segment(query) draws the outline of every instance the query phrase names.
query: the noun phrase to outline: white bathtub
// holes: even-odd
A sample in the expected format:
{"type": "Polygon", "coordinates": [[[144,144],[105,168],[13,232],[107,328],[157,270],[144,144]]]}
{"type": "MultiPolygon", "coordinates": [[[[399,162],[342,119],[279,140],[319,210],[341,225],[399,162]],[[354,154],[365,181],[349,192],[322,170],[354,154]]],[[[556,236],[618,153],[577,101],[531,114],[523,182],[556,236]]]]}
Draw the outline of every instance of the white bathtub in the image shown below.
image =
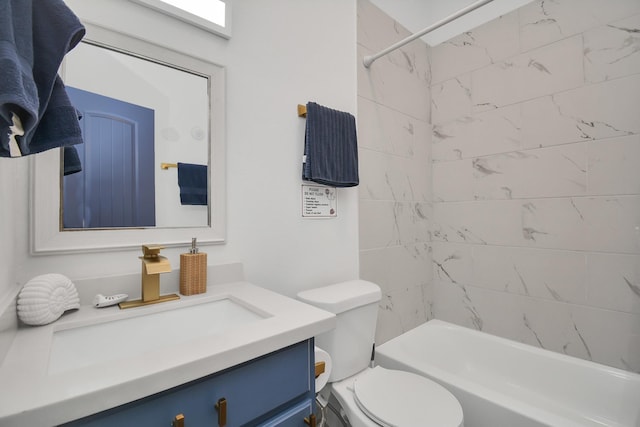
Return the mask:
{"type": "Polygon", "coordinates": [[[604,426],[611,427],[640,427],[640,375],[552,352],[437,320],[432,320],[376,348],[376,363],[384,367],[410,371],[435,380],[451,391],[458,399],[463,407],[465,427],[537,427],[541,426],[568,427],[604,426]]]}

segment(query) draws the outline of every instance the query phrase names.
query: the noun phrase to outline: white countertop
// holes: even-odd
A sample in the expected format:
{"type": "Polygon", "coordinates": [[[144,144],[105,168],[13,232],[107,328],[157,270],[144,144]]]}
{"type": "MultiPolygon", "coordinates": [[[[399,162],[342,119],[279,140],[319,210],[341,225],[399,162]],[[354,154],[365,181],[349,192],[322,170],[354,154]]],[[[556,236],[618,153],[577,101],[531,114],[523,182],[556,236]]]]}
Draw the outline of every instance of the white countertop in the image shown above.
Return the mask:
{"type": "MultiPolygon", "coordinates": [[[[193,296],[181,296],[180,300],[120,311],[117,306],[100,309],[84,305],[77,311],[68,313],[52,324],[35,327],[20,327],[0,367],[0,425],[4,427],[47,427],[76,419],[120,405],[220,371],[312,337],[335,327],[335,318],[332,314],[246,282],[236,282],[209,286],[207,293],[193,296]],[[49,356],[54,332],[68,328],[105,322],[217,300],[223,298],[233,298],[258,309],[268,317],[252,323],[236,326],[205,338],[197,338],[175,346],[167,346],[160,351],[156,350],[58,373],[49,372],[49,356]]],[[[117,338],[112,345],[118,346],[117,338]]]]}

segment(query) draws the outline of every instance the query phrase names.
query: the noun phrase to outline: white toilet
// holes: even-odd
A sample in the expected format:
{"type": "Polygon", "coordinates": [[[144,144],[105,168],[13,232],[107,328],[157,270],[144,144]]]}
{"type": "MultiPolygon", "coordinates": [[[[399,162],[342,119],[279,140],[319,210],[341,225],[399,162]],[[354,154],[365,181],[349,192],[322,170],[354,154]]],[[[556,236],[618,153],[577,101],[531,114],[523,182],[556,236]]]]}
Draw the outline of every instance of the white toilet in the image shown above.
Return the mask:
{"type": "Polygon", "coordinates": [[[355,280],[300,292],[298,298],[307,303],[336,314],[337,328],[315,338],[315,345],[329,353],[332,361],[332,368],[325,391],[329,391],[340,404],[352,427],[395,426],[400,427],[463,427],[463,411],[457,399],[446,389],[433,381],[411,373],[379,367],[369,368],[374,340],[378,307],[381,296],[380,288],[373,283],[361,280],[355,280]]]}

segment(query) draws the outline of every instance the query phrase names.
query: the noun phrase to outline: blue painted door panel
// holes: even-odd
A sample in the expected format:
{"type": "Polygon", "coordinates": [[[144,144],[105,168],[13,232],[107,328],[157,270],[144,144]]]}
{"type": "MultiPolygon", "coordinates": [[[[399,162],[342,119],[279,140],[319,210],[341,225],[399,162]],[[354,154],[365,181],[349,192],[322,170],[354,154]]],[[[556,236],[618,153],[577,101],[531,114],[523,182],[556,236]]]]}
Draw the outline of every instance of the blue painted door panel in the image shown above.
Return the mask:
{"type": "Polygon", "coordinates": [[[85,143],[77,146],[82,165],[82,172],[64,177],[64,228],[142,227],[155,225],[154,124],[154,111],[150,109],[68,86],[68,93],[74,105],[82,115],[80,122],[85,143]]]}

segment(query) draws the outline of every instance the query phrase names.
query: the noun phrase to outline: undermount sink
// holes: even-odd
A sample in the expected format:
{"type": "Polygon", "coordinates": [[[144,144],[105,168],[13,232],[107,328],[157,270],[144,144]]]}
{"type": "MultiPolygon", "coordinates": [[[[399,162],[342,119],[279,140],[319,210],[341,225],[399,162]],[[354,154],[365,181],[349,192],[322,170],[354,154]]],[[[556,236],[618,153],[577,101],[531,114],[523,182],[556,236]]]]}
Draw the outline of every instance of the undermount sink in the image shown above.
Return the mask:
{"type": "Polygon", "coordinates": [[[230,298],[224,298],[195,305],[127,317],[123,319],[53,331],[48,373],[54,374],[138,355],[143,353],[181,344],[195,339],[209,337],[239,326],[258,321],[267,317],[263,313],[252,309],[230,298]]]}

